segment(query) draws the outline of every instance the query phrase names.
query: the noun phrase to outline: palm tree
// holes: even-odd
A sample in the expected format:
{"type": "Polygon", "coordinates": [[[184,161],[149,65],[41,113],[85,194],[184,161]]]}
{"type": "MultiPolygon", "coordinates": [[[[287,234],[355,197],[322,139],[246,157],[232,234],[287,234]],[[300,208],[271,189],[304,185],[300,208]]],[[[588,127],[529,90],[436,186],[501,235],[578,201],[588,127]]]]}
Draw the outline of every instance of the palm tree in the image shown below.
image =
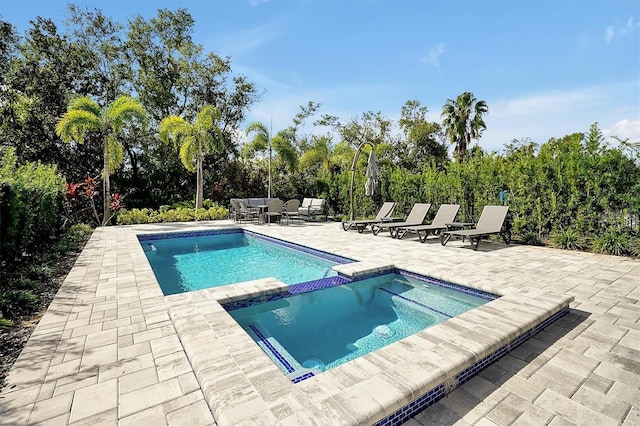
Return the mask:
{"type": "Polygon", "coordinates": [[[295,141],[295,128],[288,128],[279,132],[275,137],[270,138],[270,133],[264,124],[256,121],[249,124],[246,129],[246,136],[254,132],[254,138],[247,144],[243,148],[242,153],[245,158],[252,157],[257,152],[261,152],[268,151],[268,198],[271,198],[271,171],[272,151],[275,150],[277,155],[286,165],[290,171],[296,170],[298,163],[298,155],[293,144],[295,141]]]}
{"type": "Polygon", "coordinates": [[[481,100],[479,102],[471,92],[465,92],[459,95],[455,101],[448,99],[443,108],[442,116],[444,116],[443,125],[446,134],[455,146],[456,155],[459,161],[463,161],[468,148],[472,139],[479,139],[481,135],[482,131],[486,129],[486,125],[483,119],[483,115],[488,113],[488,107],[485,101],[481,100]]]}
{"type": "Polygon", "coordinates": [[[137,120],[142,124],[146,123],[147,115],[142,105],[135,99],[129,96],[120,96],[107,107],[102,109],[97,102],[87,97],[79,97],[71,100],[65,113],[56,126],[56,132],[59,137],[66,142],[76,141],[78,143],[83,143],[86,132],[96,132],[102,135],[104,144],[103,153],[103,215],[102,226],[106,225],[110,218],[110,181],[109,177],[122,162],[123,156],[123,148],[117,139],[117,135],[122,132],[125,127],[129,122],[137,120]]]}
{"type": "Polygon", "coordinates": [[[196,208],[202,208],[203,198],[203,160],[204,154],[211,154],[215,152],[220,152],[223,148],[223,134],[216,124],[220,119],[221,115],[218,109],[210,105],[205,105],[198,114],[193,124],[178,116],[172,115],[164,118],[159,124],[159,139],[165,143],[172,141],[179,151],[181,162],[188,171],[196,172],[197,181],[196,196],[196,208]]]}

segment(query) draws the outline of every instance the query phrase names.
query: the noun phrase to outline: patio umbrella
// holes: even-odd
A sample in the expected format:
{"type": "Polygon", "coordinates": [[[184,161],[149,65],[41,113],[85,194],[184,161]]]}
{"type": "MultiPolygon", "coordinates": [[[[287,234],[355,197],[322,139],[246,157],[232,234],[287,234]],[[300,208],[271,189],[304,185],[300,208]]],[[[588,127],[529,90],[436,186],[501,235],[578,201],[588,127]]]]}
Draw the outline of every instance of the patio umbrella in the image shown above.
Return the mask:
{"type": "Polygon", "coordinates": [[[378,176],[379,169],[378,168],[377,159],[374,148],[372,149],[369,155],[367,167],[366,171],[366,175],[367,179],[365,183],[365,195],[371,197],[374,193],[377,185],[379,181],[378,176]]]}

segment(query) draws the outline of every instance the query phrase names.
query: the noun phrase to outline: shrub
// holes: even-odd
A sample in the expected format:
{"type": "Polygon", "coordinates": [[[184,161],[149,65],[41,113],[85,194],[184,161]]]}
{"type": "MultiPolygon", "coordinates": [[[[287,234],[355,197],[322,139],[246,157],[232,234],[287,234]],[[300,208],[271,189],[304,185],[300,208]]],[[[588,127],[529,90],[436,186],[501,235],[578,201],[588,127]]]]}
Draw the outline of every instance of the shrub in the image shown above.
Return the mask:
{"type": "Polygon", "coordinates": [[[572,250],[583,250],[585,245],[583,239],[578,232],[578,231],[572,228],[569,228],[565,230],[557,230],[552,233],[551,237],[552,245],[557,248],[567,249],[572,250]]]}
{"type": "Polygon", "coordinates": [[[22,314],[27,312],[33,308],[36,304],[38,299],[30,290],[18,289],[13,289],[0,293],[0,312],[2,312],[3,316],[10,318],[15,318],[22,314]]]}
{"type": "Polygon", "coordinates": [[[118,213],[117,222],[120,225],[125,225],[164,222],[185,222],[197,220],[218,220],[227,218],[230,210],[215,203],[214,203],[207,209],[204,208],[198,209],[182,207],[174,208],[170,208],[162,205],[159,211],[148,209],[135,209],[129,210],[123,209],[118,213]]]}
{"type": "Polygon", "coordinates": [[[53,272],[50,266],[44,265],[31,265],[26,269],[26,274],[29,279],[40,280],[47,279],[51,277],[53,272]]]}
{"type": "Polygon", "coordinates": [[[39,282],[33,280],[28,278],[22,278],[13,283],[13,287],[18,290],[34,290],[41,286],[40,285],[39,282]]]}
{"type": "Polygon", "coordinates": [[[521,235],[522,241],[524,244],[531,245],[542,245],[542,243],[540,239],[538,234],[533,232],[526,232],[521,235]]]}
{"type": "Polygon", "coordinates": [[[630,236],[614,229],[610,229],[606,233],[595,238],[592,243],[592,248],[594,252],[619,256],[633,254],[637,254],[637,247],[634,246],[634,242],[630,236]]]}
{"type": "Polygon", "coordinates": [[[18,165],[13,147],[3,156],[0,171],[0,251],[2,262],[12,262],[19,261],[23,255],[35,253],[40,246],[57,235],[61,227],[62,198],[64,183],[62,176],[57,173],[55,166],[50,166],[39,163],[27,163],[23,165],[18,165]]]}
{"type": "Polygon", "coordinates": [[[0,317],[0,329],[5,328],[9,328],[14,326],[14,323],[11,321],[0,317]]]}

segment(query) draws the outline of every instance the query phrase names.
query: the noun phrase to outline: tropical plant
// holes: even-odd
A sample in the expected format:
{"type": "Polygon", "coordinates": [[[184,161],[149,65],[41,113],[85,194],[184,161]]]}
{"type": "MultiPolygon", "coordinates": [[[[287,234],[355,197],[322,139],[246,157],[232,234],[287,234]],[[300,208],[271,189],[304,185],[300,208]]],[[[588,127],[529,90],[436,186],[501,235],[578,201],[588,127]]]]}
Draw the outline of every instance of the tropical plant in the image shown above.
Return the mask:
{"type": "Polygon", "coordinates": [[[615,255],[619,256],[631,254],[636,254],[636,249],[634,248],[633,241],[630,236],[613,228],[593,239],[592,246],[594,252],[615,255]]]}
{"type": "Polygon", "coordinates": [[[74,98],[70,101],[67,111],[61,118],[56,127],[56,133],[66,142],[74,141],[82,145],[87,132],[97,132],[103,137],[103,213],[102,226],[106,225],[111,217],[110,210],[111,204],[110,193],[110,174],[122,163],[123,155],[123,149],[117,138],[118,134],[122,132],[127,124],[136,120],[141,124],[145,124],[147,117],[145,110],[137,100],[128,96],[120,96],[107,107],[103,109],[92,99],[85,97],[74,98]]]}
{"type": "Polygon", "coordinates": [[[485,101],[476,99],[472,92],[464,92],[454,100],[448,99],[443,107],[442,116],[444,116],[443,125],[446,135],[455,146],[456,157],[462,162],[465,158],[468,149],[472,139],[479,139],[486,126],[483,117],[488,111],[488,107],[485,101]]]}
{"type": "Polygon", "coordinates": [[[173,115],[164,118],[159,124],[159,139],[165,143],[173,142],[174,146],[179,148],[179,155],[182,163],[186,169],[192,172],[196,171],[196,208],[202,208],[203,196],[203,159],[205,153],[210,154],[221,151],[224,143],[222,131],[217,125],[220,119],[220,112],[214,107],[210,105],[205,105],[198,114],[193,124],[181,117],[173,115]]]}
{"type": "Polygon", "coordinates": [[[274,150],[278,159],[290,171],[296,171],[298,164],[298,155],[294,145],[296,140],[295,127],[290,127],[279,132],[274,137],[270,137],[270,133],[265,124],[256,121],[249,124],[245,131],[247,136],[252,133],[254,134],[253,139],[244,146],[242,150],[242,155],[245,160],[254,157],[257,152],[266,153],[268,164],[268,197],[271,197],[272,177],[272,171],[273,167],[272,162],[272,154],[274,150]]]}
{"type": "Polygon", "coordinates": [[[572,228],[557,230],[551,233],[551,240],[554,247],[571,250],[580,250],[584,249],[585,245],[584,241],[580,234],[576,229],[572,228]]]}
{"type": "Polygon", "coordinates": [[[49,240],[56,237],[60,229],[64,181],[55,166],[29,162],[19,165],[14,148],[10,148],[0,159],[0,272],[9,265],[15,265],[19,262],[29,258],[25,254],[31,255],[49,240]]]}

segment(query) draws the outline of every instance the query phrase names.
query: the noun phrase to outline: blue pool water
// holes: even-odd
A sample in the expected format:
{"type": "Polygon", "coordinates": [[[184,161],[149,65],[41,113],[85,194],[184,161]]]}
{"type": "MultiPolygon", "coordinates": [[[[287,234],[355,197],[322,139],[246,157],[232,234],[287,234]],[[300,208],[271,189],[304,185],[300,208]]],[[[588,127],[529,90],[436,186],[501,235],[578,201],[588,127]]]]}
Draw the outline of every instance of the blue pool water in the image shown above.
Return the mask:
{"type": "MultiPolygon", "coordinates": [[[[337,275],[331,268],[338,262],[277,244],[240,232],[211,235],[196,235],[177,238],[168,238],[164,235],[138,237],[157,279],[165,295],[197,290],[264,278],[273,277],[287,284],[295,284],[337,275]]],[[[336,259],[345,263],[349,259],[336,259]]]]}
{"type": "Polygon", "coordinates": [[[291,379],[310,373],[330,369],[486,303],[485,299],[395,273],[389,274],[302,294],[298,294],[284,298],[230,311],[232,316],[291,379]]]}

